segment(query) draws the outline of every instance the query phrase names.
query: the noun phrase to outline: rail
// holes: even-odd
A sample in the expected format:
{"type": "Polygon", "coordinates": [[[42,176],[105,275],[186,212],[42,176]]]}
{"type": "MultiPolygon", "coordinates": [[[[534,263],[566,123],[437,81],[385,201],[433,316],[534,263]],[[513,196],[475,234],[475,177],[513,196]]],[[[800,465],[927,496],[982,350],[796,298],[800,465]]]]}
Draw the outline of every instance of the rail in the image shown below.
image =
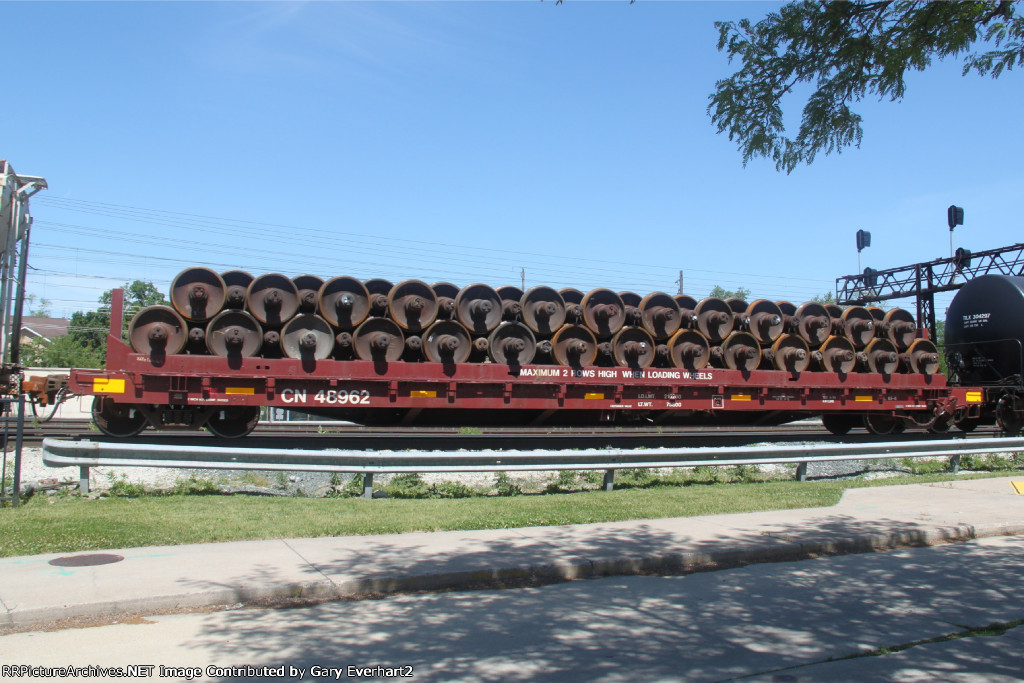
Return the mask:
{"type": "Polygon", "coordinates": [[[90,466],[155,467],[356,473],[363,473],[364,497],[371,497],[373,475],[378,473],[435,472],[535,471],[573,469],[605,471],[604,488],[612,491],[615,469],[626,468],[798,463],[797,478],[804,481],[808,463],[846,460],[879,459],[950,455],[955,469],[962,454],[998,453],[1024,450],[1024,438],[993,438],[965,440],[888,442],[869,444],[824,444],[765,447],[738,447],[637,450],[611,449],[496,451],[410,451],[388,452],[344,450],[305,450],[136,444],[48,439],[43,440],[43,462],[50,467],[78,466],[80,470],[80,490],[88,493],[90,466]]]}

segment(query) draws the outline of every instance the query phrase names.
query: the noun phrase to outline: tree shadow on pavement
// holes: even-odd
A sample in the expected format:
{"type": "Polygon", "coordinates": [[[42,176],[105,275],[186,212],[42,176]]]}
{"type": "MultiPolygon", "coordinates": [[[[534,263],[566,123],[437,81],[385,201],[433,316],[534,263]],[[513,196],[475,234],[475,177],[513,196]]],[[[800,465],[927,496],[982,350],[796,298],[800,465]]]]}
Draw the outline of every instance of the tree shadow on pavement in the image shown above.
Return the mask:
{"type": "MultiPolygon", "coordinates": [[[[245,609],[207,615],[199,635],[183,645],[216,666],[251,664],[300,667],[313,680],[312,667],[349,667],[413,667],[414,680],[722,680],[777,671],[798,675],[800,667],[935,638],[966,629],[1024,618],[1016,598],[1024,538],[1016,538],[828,557],[799,562],[754,563],[728,570],[683,574],[627,576],[516,588],[392,595],[381,599],[336,601],[298,609],[245,609]]],[[[902,536],[910,545],[925,540],[921,526],[904,522],[861,522],[836,514],[809,528],[774,523],[769,530],[745,530],[702,541],[660,529],[657,520],[637,526],[598,525],[583,539],[575,527],[548,528],[539,537],[498,532],[439,554],[425,533],[420,545],[407,538],[340,539],[324,558],[309,557],[311,576],[329,577],[336,587],[355,576],[391,577],[459,573],[466,584],[475,570],[484,585],[496,567],[542,567],[580,560],[598,565],[601,558],[626,558],[631,573],[644,573],[643,559],[692,553],[735,557],[738,549],[777,544],[788,547],[827,538],[902,536]]],[[[965,672],[979,677],[1019,676],[1019,660],[968,649],[948,661],[938,654],[914,665],[934,681],[965,672]]],[[[238,581],[255,587],[273,579],[256,568],[238,581]]],[[[301,555],[302,541],[289,541],[301,555]]]]}

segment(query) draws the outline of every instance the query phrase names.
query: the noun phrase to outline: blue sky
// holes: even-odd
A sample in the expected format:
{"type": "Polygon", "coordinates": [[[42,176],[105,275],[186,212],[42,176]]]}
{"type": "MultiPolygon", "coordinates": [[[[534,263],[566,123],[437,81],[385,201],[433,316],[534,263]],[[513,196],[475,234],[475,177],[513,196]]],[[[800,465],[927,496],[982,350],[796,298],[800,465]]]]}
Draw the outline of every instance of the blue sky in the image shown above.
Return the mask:
{"type": "MultiPolygon", "coordinates": [[[[751,289],[754,297],[800,302],[833,289],[835,277],[859,270],[854,235],[859,228],[873,233],[862,264],[880,269],[949,256],[946,206],[965,206],[967,224],[956,231],[955,244],[977,251],[1021,242],[1019,214],[1024,138],[1015,122],[1024,98],[1019,70],[994,79],[960,75],[960,64],[951,60],[910,76],[903,102],[861,102],[865,133],[862,145],[785,175],[761,159],[744,167],[734,143],[716,133],[705,110],[716,80],[735,70],[717,50],[713,21],[763,17],[776,3],[565,0],[563,4],[529,2],[96,3],[2,3],[0,17],[8,63],[17,65],[0,107],[0,154],[20,173],[45,176],[51,188],[35,197],[28,292],[50,300],[54,316],[94,308],[102,291],[135,279],[151,280],[165,293],[175,274],[190,265],[264,272],[491,284],[536,285],[675,293],[680,269],[686,292],[701,299],[716,285],[751,289]]],[[[794,101],[787,115],[796,124],[801,103],[794,101]]]]}

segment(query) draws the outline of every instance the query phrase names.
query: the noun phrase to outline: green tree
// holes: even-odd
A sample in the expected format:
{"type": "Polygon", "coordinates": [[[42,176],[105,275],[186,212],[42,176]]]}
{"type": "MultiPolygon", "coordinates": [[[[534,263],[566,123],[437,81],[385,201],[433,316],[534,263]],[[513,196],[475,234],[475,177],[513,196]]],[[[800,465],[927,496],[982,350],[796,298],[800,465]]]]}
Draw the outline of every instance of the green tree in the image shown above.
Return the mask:
{"type": "MultiPolygon", "coordinates": [[[[106,339],[110,324],[110,308],[113,290],[108,290],[99,297],[100,307],[94,311],[78,311],[73,313],[69,321],[67,339],[52,351],[50,358],[74,359],[74,362],[45,363],[50,366],[59,367],[71,366],[78,367],[101,367],[106,351],[106,339]],[[82,349],[82,356],[76,355],[76,347],[82,349]],[[85,365],[93,358],[97,359],[94,364],[85,365]]],[[[168,304],[167,298],[152,283],[137,280],[124,285],[124,306],[125,314],[128,318],[144,306],[168,304]]],[[[47,358],[43,350],[39,350],[40,358],[47,358]]]]}
{"type": "Polygon", "coordinates": [[[741,287],[734,291],[727,290],[717,285],[710,292],[709,297],[713,297],[723,299],[734,298],[741,299],[745,301],[749,301],[751,290],[741,287]]]}
{"type": "Polygon", "coordinates": [[[32,294],[28,294],[25,298],[25,302],[29,308],[27,315],[34,317],[50,317],[51,313],[51,308],[52,302],[45,298],[40,298],[32,294]]]}
{"type": "Polygon", "coordinates": [[[905,74],[910,70],[924,71],[934,58],[963,57],[963,72],[998,77],[1003,71],[1024,64],[1024,18],[1017,16],[1017,3],[1008,0],[982,2],[862,1],[852,2],[791,2],[755,24],[746,18],[737,22],[715,22],[719,32],[718,49],[743,64],[735,74],[718,82],[707,109],[716,128],[737,142],[745,164],[754,157],[770,158],[779,170],[790,172],[800,163],[811,164],[818,152],[830,153],[862,141],[861,117],[849,107],[870,94],[896,102],[906,94],[905,74]],[[803,84],[812,86],[795,138],[786,136],[781,100],[803,84]],[[986,51],[970,51],[980,42],[985,42],[986,51]]]}
{"type": "Polygon", "coordinates": [[[816,296],[812,298],[812,301],[823,305],[836,303],[836,299],[834,294],[830,291],[821,296],[816,296]]]}
{"type": "Polygon", "coordinates": [[[66,335],[57,337],[49,342],[34,340],[23,345],[22,350],[22,364],[28,366],[58,368],[99,368],[103,366],[104,356],[101,349],[83,346],[70,336],[66,335]]]}

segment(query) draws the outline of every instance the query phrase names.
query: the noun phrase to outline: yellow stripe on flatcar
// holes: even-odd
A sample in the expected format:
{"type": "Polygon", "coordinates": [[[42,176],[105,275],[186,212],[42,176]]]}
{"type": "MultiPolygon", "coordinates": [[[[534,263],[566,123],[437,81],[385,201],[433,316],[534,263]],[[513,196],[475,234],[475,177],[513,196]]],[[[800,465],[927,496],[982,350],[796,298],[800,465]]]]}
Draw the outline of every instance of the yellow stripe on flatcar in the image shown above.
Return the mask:
{"type": "Polygon", "coordinates": [[[752,395],[748,394],[735,394],[730,396],[730,400],[737,401],[752,401],[752,395]]]}
{"type": "Polygon", "coordinates": [[[966,392],[966,398],[967,402],[976,403],[980,403],[982,400],[982,392],[968,391],[970,392],[966,392]]]}
{"type": "Polygon", "coordinates": [[[250,387],[226,387],[223,393],[230,395],[254,395],[254,388],[250,387]]]}
{"type": "Polygon", "coordinates": [[[93,393],[125,393],[125,380],[121,378],[94,378],[93,383],[93,393]]]}
{"type": "Polygon", "coordinates": [[[584,393],[584,399],[592,399],[603,400],[605,397],[604,393],[584,393]]]}
{"type": "Polygon", "coordinates": [[[436,391],[415,390],[410,392],[410,397],[425,398],[436,398],[437,395],[436,391]]]}
{"type": "Polygon", "coordinates": [[[855,396],[855,402],[872,402],[876,399],[872,396],[855,396]]]}

